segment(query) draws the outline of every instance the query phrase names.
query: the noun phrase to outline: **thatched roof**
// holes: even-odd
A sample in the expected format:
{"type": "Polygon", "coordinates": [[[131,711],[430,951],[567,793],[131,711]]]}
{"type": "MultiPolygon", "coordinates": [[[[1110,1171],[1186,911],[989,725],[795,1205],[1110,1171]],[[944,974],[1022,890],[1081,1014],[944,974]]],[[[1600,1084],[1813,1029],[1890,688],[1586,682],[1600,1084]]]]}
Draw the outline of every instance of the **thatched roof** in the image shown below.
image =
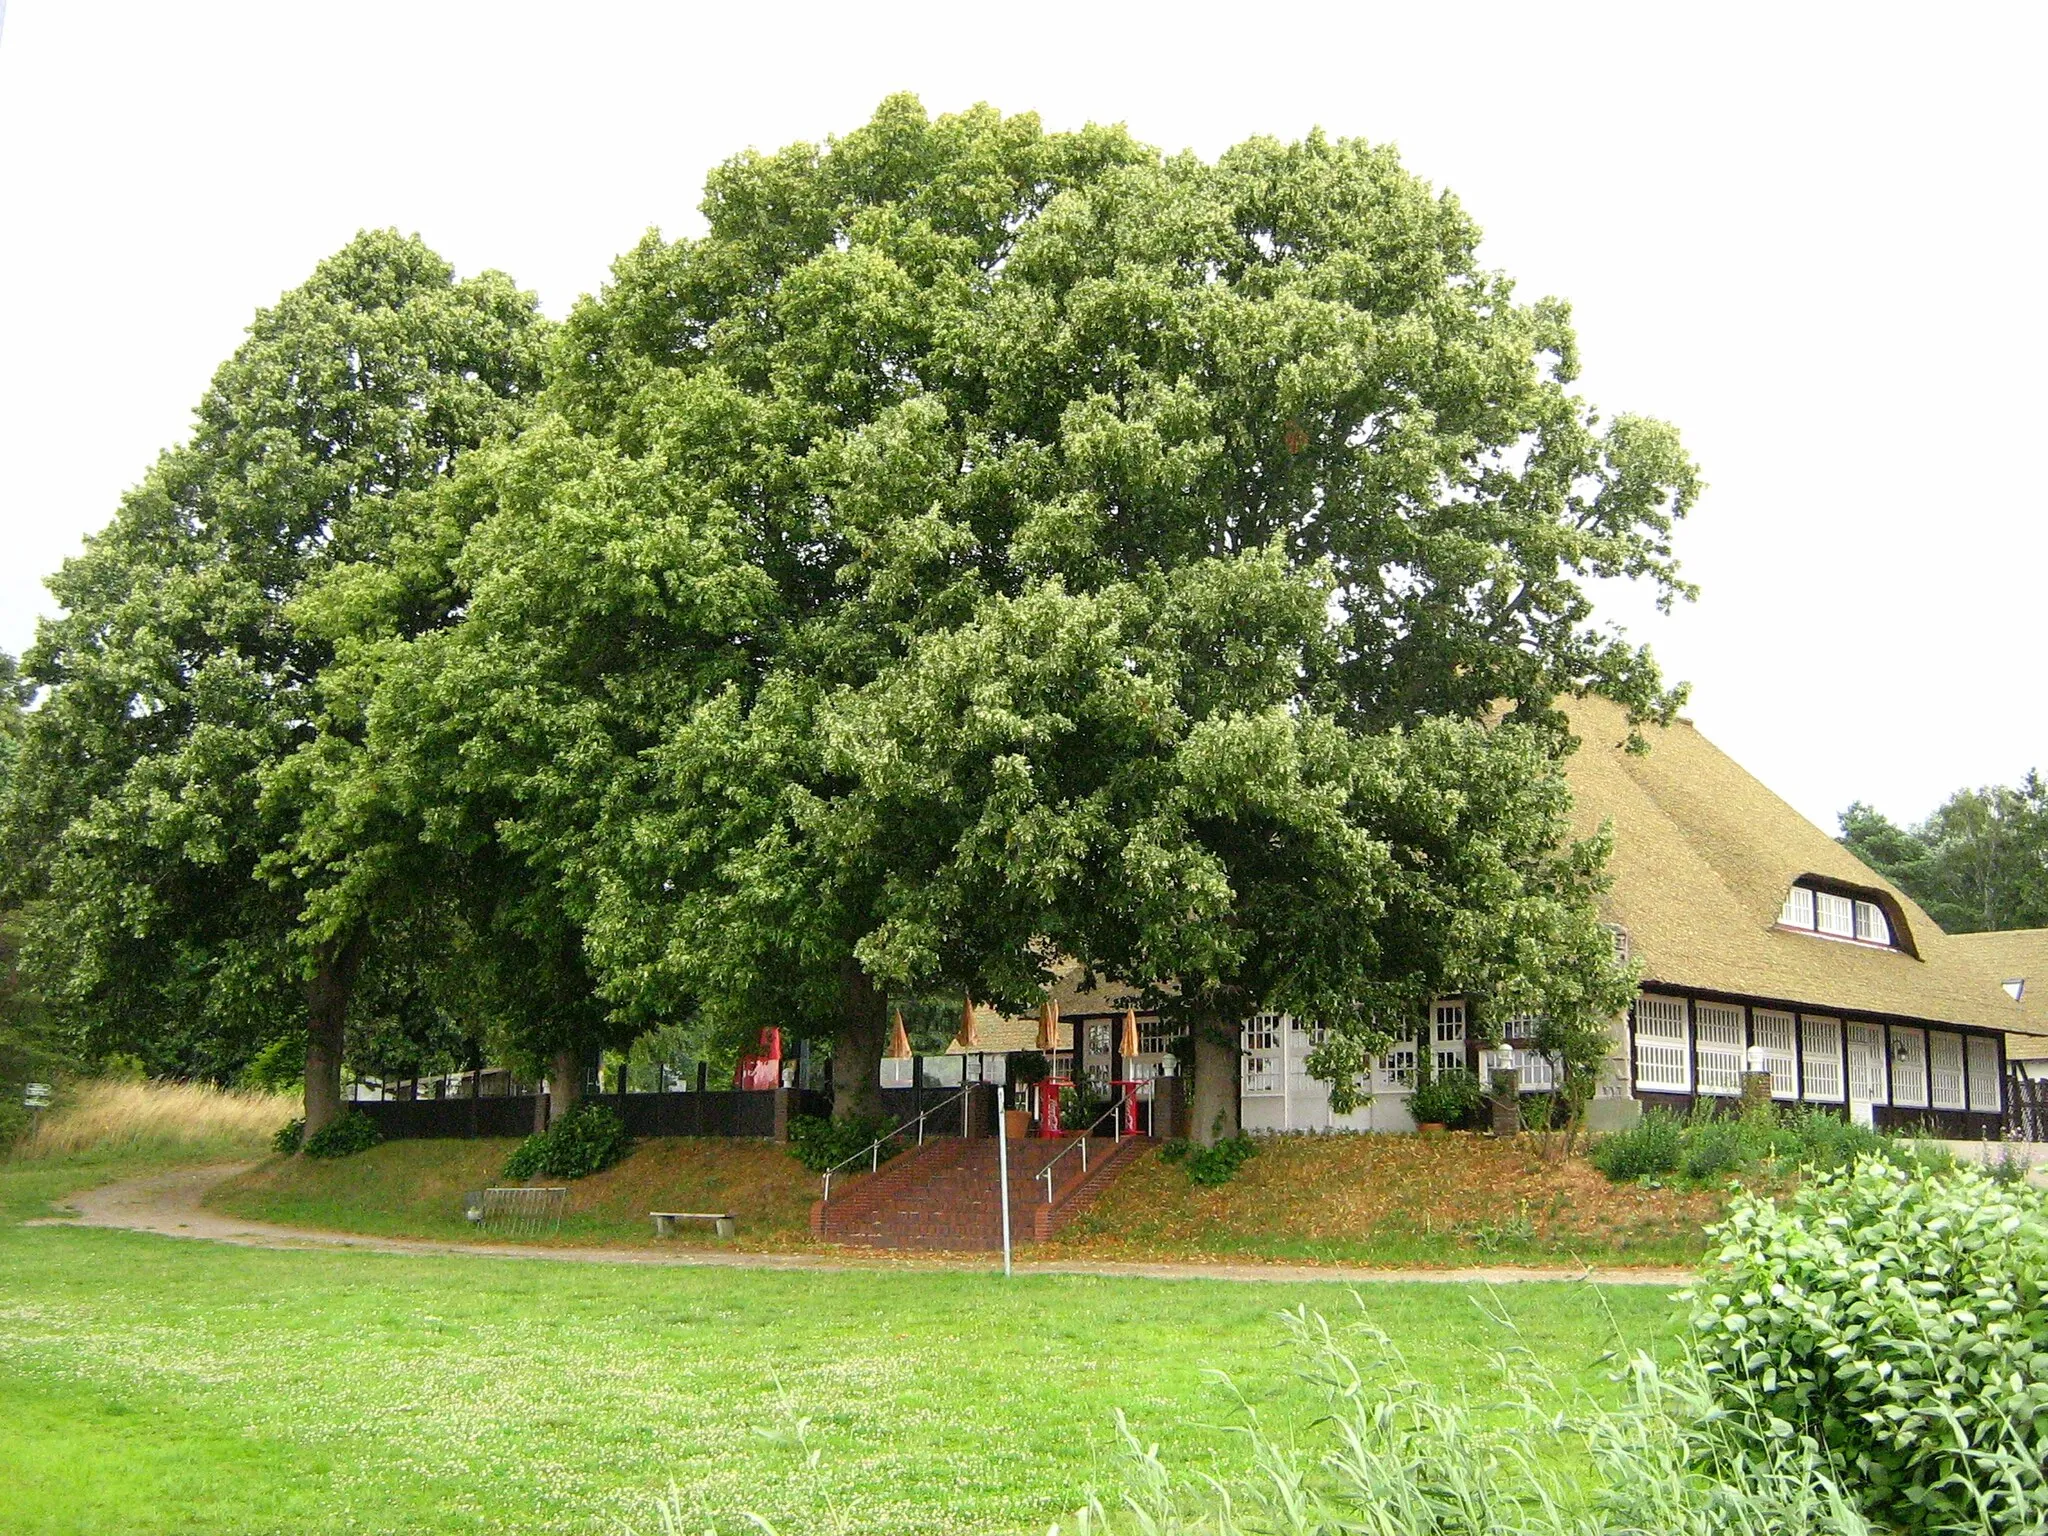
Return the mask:
{"type": "MultiPolygon", "coordinates": [[[[1079,962],[1069,959],[1056,966],[1051,994],[1059,1006],[1062,1022],[1059,1033],[1060,1049],[1070,1048],[1073,1038],[1071,1021],[1078,1017],[1120,1014],[1127,1007],[1141,1007],[1135,990],[1108,978],[1097,976],[1092,987],[1087,971],[1079,962]]],[[[1036,1048],[1038,1025],[1037,1013],[1005,1016],[986,1006],[977,1006],[977,1027],[986,1052],[1022,1051],[1036,1048]]],[[[960,1051],[957,1041],[948,1047],[949,1054],[960,1051]]]]}
{"type": "MultiPolygon", "coordinates": [[[[1566,706],[1582,747],[1567,764],[1578,830],[1589,833],[1606,820],[1613,825],[1612,886],[1604,900],[1608,918],[1624,927],[1648,982],[1751,996],[1810,1007],[2006,1029],[2048,1031],[2048,1007],[2015,1005],[2000,986],[2000,965],[1976,940],[1946,936],[1918,905],[1818,829],[1685,722],[1645,729],[1651,750],[1639,756],[1624,751],[1627,725],[1618,706],[1587,699],[1566,706]],[[1790,885],[1804,875],[1857,888],[1886,908],[1903,950],[1886,949],[1779,928],[1777,920],[1790,885]]],[[[2014,1054],[2048,1053],[2048,1042],[2017,1038],[2014,1054]]],[[[2048,963],[2041,988],[2048,997],[2048,963]]]]}
{"type": "Polygon", "coordinates": [[[1965,955],[2004,992],[2003,984],[2010,979],[2025,982],[2021,999],[2010,1007],[2022,1026],[2042,1033],[2040,1038],[2015,1034],[2009,1041],[2009,1055],[2034,1058],[2048,1057],[2048,929],[2040,928],[1950,936],[1949,942],[1965,955]]]}

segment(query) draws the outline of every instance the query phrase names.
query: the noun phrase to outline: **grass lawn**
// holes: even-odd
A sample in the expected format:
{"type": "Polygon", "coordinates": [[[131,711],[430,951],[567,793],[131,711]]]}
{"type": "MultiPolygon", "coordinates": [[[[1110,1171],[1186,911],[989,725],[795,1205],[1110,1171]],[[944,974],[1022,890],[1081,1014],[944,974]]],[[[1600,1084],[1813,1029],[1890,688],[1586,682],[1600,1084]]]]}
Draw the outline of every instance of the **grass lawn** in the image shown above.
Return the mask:
{"type": "MultiPolygon", "coordinates": [[[[1119,1486],[1113,1409],[1185,1469],[1241,1455],[1206,1369],[1226,1370],[1272,1423],[1309,1406],[1271,1317],[1302,1301],[1336,1316],[1354,1308],[1345,1288],[930,1272],[792,1273],[561,1265],[500,1259],[249,1250],[115,1232],[19,1226],[69,1189],[144,1168],[142,1159],[0,1164],[0,1529],[14,1533],[653,1531],[649,1500],[672,1481],[725,1531],[756,1510],[786,1532],[1042,1531],[1091,1488],[1119,1486]]],[[[1478,1297],[1457,1286],[1363,1287],[1365,1311],[1398,1338],[1418,1374],[1490,1388],[1490,1352],[1520,1344],[1567,1379],[1605,1393],[1604,1353],[1618,1341],[1651,1347],[1670,1338],[1677,1311],[1660,1290],[1538,1285],[1478,1297]],[[1488,1319],[1480,1305],[1507,1308],[1516,1332],[1488,1319]]]]}

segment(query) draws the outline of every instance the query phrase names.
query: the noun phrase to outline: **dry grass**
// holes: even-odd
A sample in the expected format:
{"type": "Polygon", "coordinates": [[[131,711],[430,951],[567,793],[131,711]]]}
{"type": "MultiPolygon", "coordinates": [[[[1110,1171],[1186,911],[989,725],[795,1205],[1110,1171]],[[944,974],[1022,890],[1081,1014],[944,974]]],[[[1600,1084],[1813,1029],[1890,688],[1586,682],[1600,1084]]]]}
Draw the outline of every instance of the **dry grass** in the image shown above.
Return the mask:
{"type": "Polygon", "coordinates": [[[296,1095],[222,1089],[202,1084],[149,1081],[90,1080],[75,1085],[17,1147],[15,1156],[33,1158],[102,1150],[122,1150],[146,1147],[218,1147],[224,1150],[265,1151],[277,1130],[300,1111],[296,1095]]]}

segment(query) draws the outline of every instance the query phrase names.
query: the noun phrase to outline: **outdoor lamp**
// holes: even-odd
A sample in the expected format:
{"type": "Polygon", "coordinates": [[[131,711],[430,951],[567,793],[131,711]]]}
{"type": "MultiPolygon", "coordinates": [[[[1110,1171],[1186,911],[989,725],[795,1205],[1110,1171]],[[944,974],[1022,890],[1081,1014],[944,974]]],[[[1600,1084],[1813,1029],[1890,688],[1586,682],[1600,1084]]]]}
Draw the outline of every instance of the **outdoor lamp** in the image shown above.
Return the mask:
{"type": "Polygon", "coordinates": [[[1745,1059],[1747,1071],[1751,1073],[1760,1073],[1765,1070],[1764,1063],[1764,1049],[1760,1046],[1752,1045],[1747,1048],[1745,1059]]]}

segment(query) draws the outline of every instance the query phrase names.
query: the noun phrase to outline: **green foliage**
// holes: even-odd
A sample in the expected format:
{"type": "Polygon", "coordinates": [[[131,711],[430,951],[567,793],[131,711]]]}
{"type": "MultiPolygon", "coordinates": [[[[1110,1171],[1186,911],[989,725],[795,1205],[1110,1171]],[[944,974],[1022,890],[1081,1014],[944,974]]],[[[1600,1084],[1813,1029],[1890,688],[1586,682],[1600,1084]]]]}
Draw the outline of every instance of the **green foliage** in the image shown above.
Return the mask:
{"type": "Polygon", "coordinates": [[[1256,1142],[1247,1135],[1220,1138],[1205,1148],[1185,1138],[1171,1138],[1161,1146],[1161,1155],[1164,1160],[1184,1167],[1191,1182],[1203,1186],[1219,1186],[1228,1182],[1257,1151],[1256,1142]]]}
{"type": "Polygon", "coordinates": [[[622,1160],[630,1149],[631,1140],[622,1121],[612,1109],[597,1103],[581,1103],[557,1119],[546,1131],[526,1137],[505,1164],[504,1177],[517,1182],[543,1176],[568,1179],[580,1178],[608,1169],[622,1160]]]}
{"type": "MultiPolygon", "coordinates": [[[[867,1151],[876,1140],[892,1130],[894,1123],[886,1117],[863,1116],[842,1120],[805,1116],[792,1119],[789,1126],[789,1152],[804,1166],[815,1172],[822,1172],[867,1151]]],[[[887,1161],[901,1149],[894,1142],[883,1140],[879,1149],[880,1160],[887,1161]]],[[[856,1164],[847,1171],[863,1171],[856,1164]]]]}
{"type": "Polygon", "coordinates": [[[346,1110],[304,1141],[302,1150],[307,1157],[325,1159],[342,1158],[362,1152],[382,1142],[383,1136],[373,1119],[357,1111],[346,1110]]]}
{"type": "Polygon", "coordinates": [[[1046,1054],[1036,1050],[1028,1050],[1011,1054],[1008,1061],[1008,1079],[1011,1084],[1022,1086],[1034,1085],[1046,1081],[1051,1074],[1051,1063],[1046,1054]]]}
{"type": "Polygon", "coordinates": [[[279,1128],[272,1140],[272,1150],[281,1155],[290,1156],[300,1152],[305,1139],[305,1122],[303,1117],[295,1117],[279,1128]]]}
{"type": "Polygon", "coordinates": [[[1868,865],[1914,898],[1946,932],[1971,932],[2048,926],[2048,785],[2032,771],[2018,785],[1959,790],[1917,826],[1900,828],[1870,806],[1857,801],[1841,814],[1841,842],[1868,865]]]}
{"type": "Polygon", "coordinates": [[[1430,1075],[1416,1084],[1409,1098],[1409,1112],[1418,1124],[1442,1124],[1456,1129],[1476,1119],[1483,1097],[1481,1086],[1473,1073],[1461,1067],[1453,1067],[1430,1075]]]}
{"type": "Polygon", "coordinates": [[[1845,1167],[1863,1157],[1877,1157],[1906,1170],[1936,1171],[1952,1162],[1943,1149],[1880,1133],[1815,1106],[1799,1106],[1747,1115],[1719,1114],[1703,1104],[1684,1119],[1660,1108],[1650,1108],[1635,1125],[1600,1138],[1590,1153],[1594,1165],[1616,1182],[1676,1176],[1708,1184],[1769,1163],[1788,1170],[1830,1171],[1845,1167]]]}
{"type": "Polygon", "coordinates": [[[1721,1244],[1695,1297],[1694,1338],[1731,1429],[1751,1454],[1804,1437],[1822,1447],[1872,1521],[1906,1532],[2032,1533],[2048,1522],[2048,1212],[2048,1197],[2023,1186],[2003,1186],[1973,1169],[1914,1175],[1873,1156],[1816,1176],[1786,1202],[1741,1196],[1714,1235],[1721,1244]]]}
{"type": "Polygon", "coordinates": [[[307,1047],[306,1036],[302,1030],[275,1040],[258,1052],[243,1070],[238,1080],[242,1086],[276,1092],[286,1090],[303,1081],[307,1047]]]}

